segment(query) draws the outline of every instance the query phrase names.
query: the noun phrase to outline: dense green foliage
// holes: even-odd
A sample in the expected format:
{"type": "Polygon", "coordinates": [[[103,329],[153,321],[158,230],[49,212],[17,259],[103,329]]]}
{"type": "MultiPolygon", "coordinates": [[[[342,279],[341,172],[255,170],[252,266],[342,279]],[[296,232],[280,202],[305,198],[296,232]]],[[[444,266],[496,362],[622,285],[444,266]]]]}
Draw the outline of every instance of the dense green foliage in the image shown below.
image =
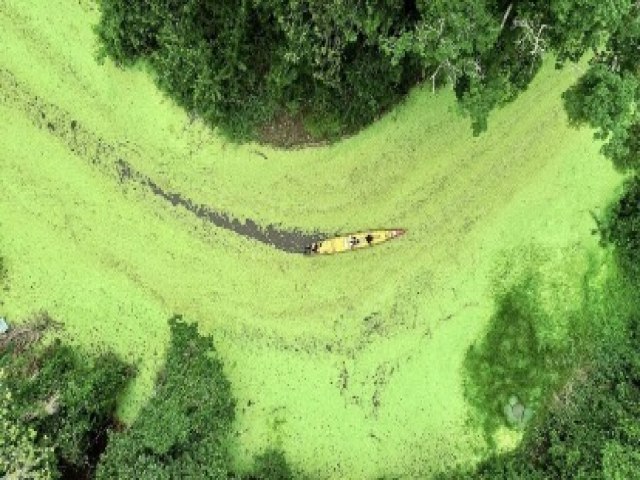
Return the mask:
{"type": "Polygon", "coordinates": [[[210,337],[202,337],[198,333],[195,325],[184,323],[177,317],[170,320],[171,340],[168,348],[165,367],[159,377],[154,395],[140,413],[133,425],[125,432],[111,434],[107,448],[97,468],[97,479],[131,478],[159,480],[165,478],[227,478],[232,470],[228,448],[228,437],[234,417],[234,401],[220,361],[215,354],[210,337]]]}
{"type": "Polygon", "coordinates": [[[236,137],[246,137],[258,125],[266,122],[283,111],[309,113],[309,121],[318,123],[318,128],[328,130],[360,125],[370,120],[395,98],[395,92],[405,90],[412,81],[401,65],[377,61],[380,51],[378,35],[387,30],[400,28],[404,22],[402,9],[389,2],[378,12],[364,5],[356,9],[342,1],[301,3],[293,0],[289,2],[241,1],[209,2],[198,0],[182,2],[169,1],[129,2],[122,0],[102,0],[103,15],[98,31],[106,53],[120,63],[127,64],[139,59],[147,60],[155,72],[157,83],[181,105],[236,137]]]}
{"type": "MultiPolygon", "coordinates": [[[[198,332],[195,324],[186,324],[179,316],[170,319],[171,339],[167,353],[165,366],[158,379],[154,395],[140,413],[136,421],[125,431],[111,433],[107,447],[98,466],[96,478],[106,480],[135,478],[141,480],[196,478],[218,479],[241,478],[232,468],[229,436],[235,415],[235,401],[232,396],[229,382],[224,374],[223,366],[214,349],[211,337],[201,336],[198,332]]],[[[283,480],[295,478],[281,451],[270,449],[255,458],[255,465],[247,479],[283,480]]]]}
{"type": "Polygon", "coordinates": [[[625,190],[618,202],[614,203],[606,220],[601,223],[600,227],[603,243],[613,246],[618,260],[623,270],[630,276],[631,280],[640,284],[640,177],[635,176],[626,182],[625,190]]]}
{"type": "Polygon", "coordinates": [[[616,24],[617,28],[611,30],[611,34],[596,51],[588,70],[576,85],[565,94],[565,105],[571,121],[577,124],[586,123],[597,129],[596,138],[607,140],[602,152],[610,158],[620,170],[640,168],[640,71],[640,56],[637,51],[640,40],[640,5],[636,3],[616,24]]]}
{"type": "Polygon", "coordinates": [[[40,442],[36,440],[37,432],[20,420],[15,411],[12,393],[4,382],[4,371],[0,369],[0,477],[9,480],[17,480],[25,478],[30,478],[34,480],[47,480],[56,478],[55,458],[53,448],[47,445],[47,438],[40,442]]]}
{"type": "MultiPolygon", "coordinates": [[[[587,122],[601,129],[600,136],[606,137],[611,131],[607,123],[598,124],[603,115],[592,116],[591,100],[598,101],[600,94],[611,95],[604,103],[626,112],[638,72],[637,44],[640,37],[637,3],[627,0],[566,0],[547,2],[494,0],[414,1],[363,0],[358,2],[306,0],[253,0],[213,2],[206,0],[148,0],[144,2],[101,0],[102,17],[97,29],[104,54],[125,65],[144,59],[152,68],[159,86],[184,107],[239,139],[255,134],[255,129],[284,114],[305,116],[307,129],[320,136],[334,136],[366,125],[405,94],[410,87],[425,80],[435,87],[447,82],[454,85],[463,110],[470,115],[476,134],[486,129],[490,110],[513,99],[530,83],[540,67],[544,52],[554,52],[559,63],[579,60],[586,52],[595,52],[594,67],[603,66],[609,75],[596,67],[573,92],[568,101],[574,122],[587,122]],[[594,85],[600,91],[592,96],[594,85]]],[[[606,153],[624,166],[630,162],[619,159],[631,148],[626,124],[617,125],[606,153]]]]}
{"type": "MultiPolygon", "coordinates": [[[[229,432],[235,415],[235,407],[228,382],[209,338],[200,336],[195,326],[184,323],[177,317],[170,320],[172,335],[165,368],[159,376],[155,394],[131,428],[117,432],[112,429],[117,398],[133,370],[110,352],[92,357],[57,340],[42,346],[41,335],[50,319],[44,315],[31,323],[12,330],[9,339],[0,345],[0,428],[0,473],[8,478],[54,478],[74,478],[78,475],[109,479],[215,478],[240,478],[231,465],[229,432]]],[[[256,458],[247,479],[283,480],[295,478],[281,451],[269,449],[256,458]]]]}
{"type": "Polygon", "coordinates": [[[477,49],[489,47],[499,26],[482,2],[410,2],[380,1],[347,2],[343,0],[321,1],[275,1],[255,0],[212,2],[202,0],[129,2],[122,0],[100,0],[103,14],[98,30],[105,53],[123,65],[142,59],[147,60],[155,72],[158,84],[183,106],[235,136],[246,136],[257,126],[284,112],[305,114],[310,128],[320,134],[331,135],[359,127],[371,121],[428,72],[439,80],[454,68],[463,68],[477,49]]]}
{"type": "MultiPolygon", "coordinates": [[[[37,433],[37,440],[51,439],[43,443],[51,443],[62,468],[83,468],[90,463],[93,448],[101,442],[112,422],[116,406],[117,395],[123,388],[132,373],[131,368],[111,353],[102,354],[96,357],[92,357],[56,340],[48,346],[31,345],[14,352],[23,342],[17,334],[15,340],[9,343],[6,349],[0,352],[0,366],[4,366],[6,374],[5,382],[12,395],[12,417],[21,420],[27,428],[37,433]]],[[[29,335],[28,327],[22,327],[25,336],[29,335]]]]}
{"type": "MultiPolygon", "coordinates": [[[[614,67],[607,65],[613,75],[626,78],[627,72],[638,72],[638,57],[633,55],[633,46],[640,38],[637,29],[639,6],[630,0],[616,0],[611,2],[563,0],[550,2],[519,1],[515,2],[502,1],[498,3],[505,8],[511,7],[505,19],[504,27],[492,49],[486,52],[479,63],[482,67],[480,75],[462,78],[455,87],[463,108],[469,113],[476,133],[486,129],[488,115],[493,108],[511,100],[531,82],[541,64],[543,53],[548,52],[555,54],[558,66],[568,61],[578,61],[585,53],[592,52],[597,59],[616,58],[614,67]],[[622,62],[617,58],[624,53],[626,61],[622,62]],[[607,45],[604,53],[601,47],[607,45]]],[[[597,107],[581,106],[598,100],[579,93],[566,103],[570,114],[577,110],[597,107]]],[[[618,91],[600,92],[611,95],[605,101],[603,108],[608,104],[616,104],[620,110],[629,107],[629,97],[621,98],[615,97],[618,91]]],[[[601,129],[595,118],[574,115],[572,119],[575,123],[586,122],[601,129]]],[[[598,72],[590,72],[579,83],[589,85],[598,72]]],[[[611,150],[607,149],[605,153],[616,160],[611,150]]],[[[620,132],[626,126],[618,126],[620,132]]]]}
{"type": "Polygon", "coordinates": [[[576,85],[565,93],[565,106],[571,122],[576,125],[585,123],[597,128],[595,138],[607,141],[602,150],[605,155],[612,159],[617,167],[622,170],[640,167],[640,117],[637,111],[637,105],[640,100],[640,81],[638,77],[628,72],[618,73],[601,63],[596,61],[576,85]]]}

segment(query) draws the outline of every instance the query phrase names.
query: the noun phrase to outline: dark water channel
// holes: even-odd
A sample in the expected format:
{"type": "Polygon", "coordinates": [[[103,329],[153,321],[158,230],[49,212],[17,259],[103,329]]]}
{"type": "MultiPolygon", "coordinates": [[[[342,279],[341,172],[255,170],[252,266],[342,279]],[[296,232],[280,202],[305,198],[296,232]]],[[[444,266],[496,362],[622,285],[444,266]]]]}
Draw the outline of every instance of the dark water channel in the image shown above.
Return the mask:
{"type": "Polygon", "coordinates": [[[276,225],[260,225],[251,219],[240,220],[229,213],[218,210],[213,206],[201,204],[179,192],[173,192],[166,189],[152,178],[132,167],[132,160],[142,155],[140,147],[129,141],[119,142],[110,141],[98,135],[75,119],[71,113],[33,93],[28,87],[24,85],[8,70],[0,68],[0,104],[20,109],[30,120],[34,126],[54,137],[71,152],[105,174],[112,177],[116,175],[121,184],[133,183],[164,199],[171,208],[183,208],[198,218],[247,238],[260,242],[289,253],[302,253],[312,243],[335,235],[319,231],[307,232],[295,229],[286,229],[276,225]]]}
{"type": "Polygon", "coordinates": [[[272,246],[280,250],[291,253],[304,253],[306,247],[312,243],[333,236],[327,233],[315,232],[310,233],[297,230],[286,230],[273,225],[262,226],[250,219],[240,220],[206,205],[196,203],[190,199],[176,192],[172,192],[164,189],[149,177],[135,170],[124,159],[117,159],[116,164],[121,182],[134,182],[146,188],[154,194],[164,199],[174,207],[182,207],[197,217],[207,221],[218,227],[230,230],[237,234],[272,246]]]}

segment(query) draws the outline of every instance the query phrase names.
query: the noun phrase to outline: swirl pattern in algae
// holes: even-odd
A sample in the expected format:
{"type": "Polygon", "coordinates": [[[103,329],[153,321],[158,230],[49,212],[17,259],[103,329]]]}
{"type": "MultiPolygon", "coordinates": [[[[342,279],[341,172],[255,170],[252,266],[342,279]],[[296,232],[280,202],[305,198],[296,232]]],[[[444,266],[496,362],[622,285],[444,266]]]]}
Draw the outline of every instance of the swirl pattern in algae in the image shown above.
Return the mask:
{"type": "Polygon", "coordinates": [[[492,115],[489,133],[473,139],[468,122],[456,115],[453,94],[417,88],[404,103],[362,133],[331,146],[285,151],[254,145],[231,145],[159,94],[143,66],[129,72],[95,61],[96,46],[92,28],[99,13],[92,2],[0,0],[0,246],[10,273],[0,313],[17,319],[42,308],[65,323],[68,338],[89,348],[109,347],[141,363],[140,375],[119,408],[124,420],[130,420],[149,393],[168,337],[166,319],[175,312],[199,322],[201,330],[214,335],[238,400],[237,460],[240,465],[269,443],[281,446],[293,464],[323,478],[368,478],[388,474],[417,478],[459,462],[472,462],[483,443],[481,433],[466,426],[469,408],[463,396],[461,368],[465,353],[491,316],[491,298],[488,287],[492,265],[504,251],[534,242],[551,249],[577,245],[575,255],[595,245],[589,211],[603,205],[621,181],[601,156],[588,131],[569,130],[559,96],[578,76],[572,69],[555,71],[549,63],[522,98],[492,115]],[[185,203],[168,201],[169,193],[237,219],[251,219],[256,226],[276,225],[282,232],[342,232],[383,225],[403,225],[409,232],[403,239],[354,255],[310,259],[286,253],[193,214],[185,203]],[[167,195],[154,194],[150,181],[167,195]]]}

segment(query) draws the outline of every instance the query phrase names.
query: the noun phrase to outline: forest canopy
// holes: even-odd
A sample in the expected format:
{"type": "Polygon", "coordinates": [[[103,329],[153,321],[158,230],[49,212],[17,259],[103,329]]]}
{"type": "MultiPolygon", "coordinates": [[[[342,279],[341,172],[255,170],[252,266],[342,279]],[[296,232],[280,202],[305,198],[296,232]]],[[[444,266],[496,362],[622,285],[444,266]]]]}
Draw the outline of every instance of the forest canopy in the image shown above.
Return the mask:
{"type": "Polygon", "coordinates": [[[157,379],[153,395],[130,427],[116,421],[116,405],[119,397],[135,373],[135,368],[110,351],[88,352],[62,342],[58,337],[48,342],[44,335],[61,326],[44,312],[9,331],[8,335],[0,336],[0,474],[0,478],[45,480],[68,479],[153,479],[200,478],[250,480],[289,480],[302,477],[294,472],[281,450],[271,446],[256,456],[246,472],[238,472],[232,461],[232,426],[235,416],[235,400],[210,337],[201,335],[194,324],[185,322],[179,315],[169,319],[170,339],[165,364],[157,379]]]}
{"type": "Polygon", "coordinates": [[[600,129],[600,138],[612,137],[611,146],[605,152],[625,168],[631,161],[630,153],[639,149],[629,132],[637,134],[640,122],[633,106],[638,98],[638,42],[640,38],[639,4],[631,0],[561,0],[557,1],[459,0],[357,0],[216,0],[100,0],[102,15],[97,31],[101,44],[101,54],[124,66],[143,60],[154,73],[157,84],[180,105],[237,140],[255,138],[265,126],[283,117],[301,119],[305,130],[317,137],[331,138],[357,130],[378,117],[417,84],[426,83],[434,89],[445,84],[453,85],[462,110],[471,117],[474,133],[485,130],[490,110],[511,100],[530,83],[540,67],[546,51],[554,55],[559,65],[591,53],[593,70],[566,100],[574,123],[589,123],[600,129]],[[609,99],[614,108],[604,107],[612,120],[625,119],[617,129],[603,123],[596,106],[580,108],[574,104],[599,99],[594,90],[623,90],[625,96],[609,99]]]}

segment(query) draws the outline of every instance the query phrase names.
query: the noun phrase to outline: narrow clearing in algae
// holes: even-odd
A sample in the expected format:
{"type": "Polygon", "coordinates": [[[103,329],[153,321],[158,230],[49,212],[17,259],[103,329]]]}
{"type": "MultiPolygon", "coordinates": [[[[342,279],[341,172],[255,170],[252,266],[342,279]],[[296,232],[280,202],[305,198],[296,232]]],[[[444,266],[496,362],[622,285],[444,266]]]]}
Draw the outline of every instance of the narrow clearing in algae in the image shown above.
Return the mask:
{"type": "Polygon", "coordinates": [[[132,183],[134,188],[144,188],[176,207],[181,207],[196,216],[218,227],[230,230],[237,234],[253,239],[290,253],[301,253],[312,243],[331,236],[325,233],[306,234],[295,230],[286,231],[272,225],[262,228],[250,219],[241,221],[206,205],[198,204],[178,193],[166,191],[152,179],[140,172],[135,170],[126,159],[128,153],[126,148],[114,146],[88,131],[75,120],[70,120],[71,115],[52,104],[48,104],[22,87],[17,80],[10,72],[0,69],[0,86],[3,92],[5,103],[9,103],[16,108],[30,112],[29,118],[36,128],[45,128],[60,141],[72,152],[81,155],[90,163],[109,173],[116,173],[120,183],[132,183]]]}
{"type": "Polygon", "coordinates": [[[140,362],[140,375],[119,408],[123,418],[130,421],[150,391],[168,339],[166,319],[176,312],[198,322],[202,331],[214,335],[238,401],[237,460],[240,465],[265,446],[276,443],[294,464],[323,478],[372,478],[385,473],[417,478],[459,462],[473,462],[484,445],[482,433],[467,426],[469,411],[462,389],[462,365],[468,347],[483,330],[492,312],[490,280],[495,262],[528,244],[563,253],[565,261],[579,263],[596,242],[590,212],[605,204],[621,182],[587,132],[568,129],[559,94],[574,82],[579,72],[546,67],[521,99],[492,116],[488,134],[473,139],[468,122],[456,114],[453,94],[417,88],[401,106],[358,135],[331,146],[285,152],[256,145],[230,145],[158,94],[145,71],[131,72],[96,63],[92,25],[99,15],[93,3],[0,1],[0,64],[2,84],[0,114],[5,121],[0,127],[0,250],[7,260],[10,288],[3,294],[0,314],[17,319],[42,308],[64,323],[70,340],[95,349],[105,345],[140,362]],[[183,202],[172,204],[139,181],[123,181],[105,146],[127,152],[127,169],[196,205],[210,205],[234,218],[251,219],[258,226],[276,225],[284,232],[355,232],[374,226],[401,226],[408,231],[402,238],[357,254],[307,258],[289,254],[196,217],[183,202]],[[40,105],[69,116],[60,124],[38,117],[40,105]],[[9,78],[28,96],[9,95],[9,78]],[[74,144],[64,139],[79,138],[80,125],[87,136],[74,144]]]}

